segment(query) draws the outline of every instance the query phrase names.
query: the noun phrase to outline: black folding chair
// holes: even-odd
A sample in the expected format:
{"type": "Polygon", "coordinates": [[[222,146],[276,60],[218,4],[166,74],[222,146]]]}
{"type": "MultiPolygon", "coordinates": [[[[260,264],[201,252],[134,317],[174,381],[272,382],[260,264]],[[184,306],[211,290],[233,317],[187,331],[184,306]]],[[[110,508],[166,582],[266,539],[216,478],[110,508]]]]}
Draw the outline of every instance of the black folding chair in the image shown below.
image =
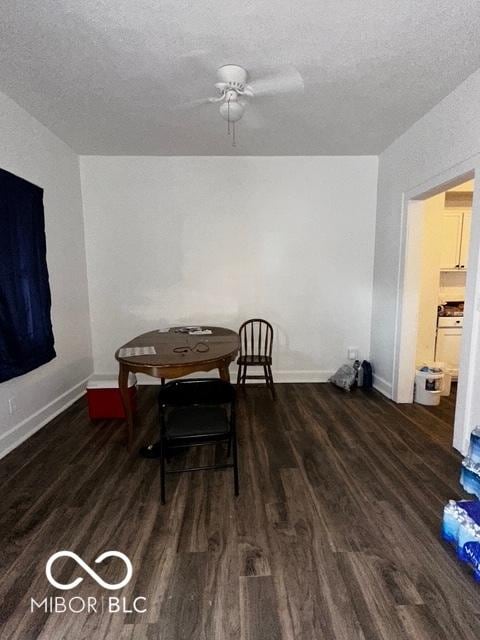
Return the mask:
{"type": "Polygon", "coordinates": [[[160,454],[161,476],[161,502],[165,505],[165,496],[166,474],[233,467],[235,496],[239,496],[238,458],[237,453],[235,402],[235,388],[229,383],[219,379],[187,379],[170,382],[161,388],[158,395],[160,415],[160,454]],[[165,467],[171,452],[178,449],[216,444],[220,442],[228,442],[227,463],[170,470],[165,467]],[[231,454],[232,461],[228,462],[231,454]]]}

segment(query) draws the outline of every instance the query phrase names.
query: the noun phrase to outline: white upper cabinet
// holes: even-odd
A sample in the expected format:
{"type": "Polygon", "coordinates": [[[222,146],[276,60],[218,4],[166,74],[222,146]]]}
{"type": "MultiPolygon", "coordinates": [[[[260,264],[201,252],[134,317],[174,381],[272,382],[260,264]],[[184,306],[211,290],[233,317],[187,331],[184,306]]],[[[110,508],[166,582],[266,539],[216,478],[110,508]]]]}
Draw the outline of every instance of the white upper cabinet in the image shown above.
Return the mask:
{"type": "Polygon", "coordinates": [[[470,236],[471,210],[452,210],[450,211],[445,211],[442,217],[440,263],[441,270],[452,269],[466,269],[468,262],[468,253],[470,236]]]}

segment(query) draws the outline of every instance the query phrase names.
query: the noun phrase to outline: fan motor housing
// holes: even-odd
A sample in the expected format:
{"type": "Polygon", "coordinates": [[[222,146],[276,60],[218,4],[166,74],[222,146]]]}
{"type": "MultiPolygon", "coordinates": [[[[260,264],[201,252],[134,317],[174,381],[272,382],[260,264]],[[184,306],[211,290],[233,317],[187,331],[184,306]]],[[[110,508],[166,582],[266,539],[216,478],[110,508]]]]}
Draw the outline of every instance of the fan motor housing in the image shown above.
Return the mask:
{"type": "Polygon", "coordinates": [[[248,73],[244,68],[238,65],[229,64],[221,66],[217,71],[217,77],[219,82],[226,83],[230,87],[242,90],[244,89],[248,78],[248,73]]]}

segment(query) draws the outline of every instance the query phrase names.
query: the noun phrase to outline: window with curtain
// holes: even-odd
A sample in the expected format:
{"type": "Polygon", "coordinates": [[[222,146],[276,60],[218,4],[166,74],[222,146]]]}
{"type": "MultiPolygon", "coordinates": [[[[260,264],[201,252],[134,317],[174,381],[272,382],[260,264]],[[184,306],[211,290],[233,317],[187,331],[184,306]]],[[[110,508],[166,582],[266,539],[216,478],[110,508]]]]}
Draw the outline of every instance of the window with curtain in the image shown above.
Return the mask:
{"type": "Polygon", "coordinates": [[[46,258],[46,245],[43,202],[43,189],[0,168],[0,382],[22,375],[55,358],[54,340],[51,322],[51,299],[46,258]]]}

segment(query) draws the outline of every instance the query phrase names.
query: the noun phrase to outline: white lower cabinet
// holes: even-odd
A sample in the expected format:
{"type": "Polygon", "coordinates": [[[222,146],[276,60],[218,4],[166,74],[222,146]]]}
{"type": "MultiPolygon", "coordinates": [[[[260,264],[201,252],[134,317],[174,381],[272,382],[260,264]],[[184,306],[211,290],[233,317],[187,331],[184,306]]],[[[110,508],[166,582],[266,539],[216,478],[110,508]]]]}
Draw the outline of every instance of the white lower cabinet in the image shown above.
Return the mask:
{"type": "Polygon", "coordinates": [[[463,327],[463,318],[440,318],[437,330],[437,336],[435,354],[435,361],[442,362],[456,371],[454,375],[458,375],[463,327]]]}

